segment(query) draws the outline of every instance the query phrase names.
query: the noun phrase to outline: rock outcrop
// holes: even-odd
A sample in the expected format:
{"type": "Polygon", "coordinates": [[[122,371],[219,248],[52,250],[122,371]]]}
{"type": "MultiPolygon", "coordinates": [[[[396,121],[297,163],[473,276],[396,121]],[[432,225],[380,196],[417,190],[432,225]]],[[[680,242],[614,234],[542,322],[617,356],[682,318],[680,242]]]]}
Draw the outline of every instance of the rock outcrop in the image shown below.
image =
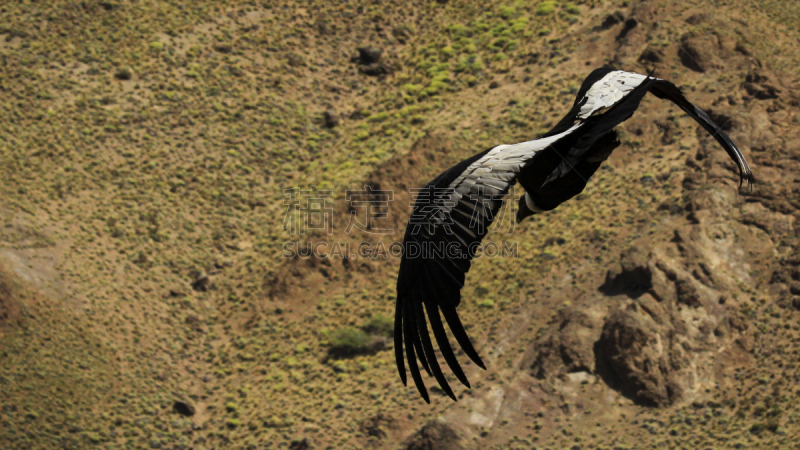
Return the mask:
{"type": "Polygon", "coordinates": [[[446,423],[436,420],[429,422],[424,426],[409,439],[405,445],[405,450],[462,450],[464,447],[456,431],[446,423]]]}

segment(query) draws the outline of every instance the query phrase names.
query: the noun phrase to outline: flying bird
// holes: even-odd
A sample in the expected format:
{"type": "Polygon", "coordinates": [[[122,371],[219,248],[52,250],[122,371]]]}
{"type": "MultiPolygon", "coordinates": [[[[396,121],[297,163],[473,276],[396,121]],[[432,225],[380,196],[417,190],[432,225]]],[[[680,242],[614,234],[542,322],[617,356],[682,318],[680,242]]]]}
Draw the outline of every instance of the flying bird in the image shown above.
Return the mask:
{"type": "Polygon", "coordinates": [[[519,202],[517,222],[535,214],[551,210],[583,191],[589,179],[620,143],[614,127],[631,117],[647,92],[676,104],[714,137],[738,167],[740,182],[752,186],[754,179],[748,164],[741,152],[724,131],[703,111],[688,101],[674,83],[651,76],[606,68],[595,69],[584,81],[571,109],[549,132],[533,140],[510,145],[497,145],[462,161],[439,175],[420,189],[404,236],[403,251],[397,282],[394,333],[396,363],[403,385],[407,384],[406,365],[421,396],[430,404],[428,393],[421,376],[419,365],[437,381],[443,391],[455,401],[455,396],[437,360],[428,327],[432,332],[444,360],[457,379],[469,388],[469,383],[450,344],[444,326],[446,321],[457,342],[469,358],[482,369],[486,368],[472,344],[456,311],[461,299],[460,291],[478,246],[502,204],[503,198],[517,181],[526,192],[519,202]]]}

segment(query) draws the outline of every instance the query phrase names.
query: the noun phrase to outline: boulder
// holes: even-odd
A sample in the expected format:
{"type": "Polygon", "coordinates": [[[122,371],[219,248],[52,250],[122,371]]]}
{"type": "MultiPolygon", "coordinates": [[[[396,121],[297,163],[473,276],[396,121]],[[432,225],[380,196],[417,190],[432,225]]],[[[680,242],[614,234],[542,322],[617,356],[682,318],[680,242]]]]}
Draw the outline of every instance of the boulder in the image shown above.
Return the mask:
{"type": "Polygon", "coordinates": [[[619,390],[638,404],[649,406],[666,406],[673,402],[682,390],[672,375],[672,369],[677,368],[670,364],[669,345],[655,320],[632,302],[626,308],[619,310],[608,317],[603,327],[601,336],[595,345],[598,372],[611,387],[619,390]]]}
{"type": "Polygon", "coordinates": [[[360,431],[367,436],[378,439],[383,439],[387,437],[387,432],[397,427],[395,419],[387,414],[380,413],[362,421],[359,427],[360,431]]]}
{"type": "Polygon", "coordinates": [[[304,439],[293,440],[289,446],[289,450],[310,450],[314,448],[313,444],[309,438],[302,438],[304,439]]]}
{"type": "Polygon", "coordinates": [[[177,413],[184,416],[190,417],[196,415],[196,409],[193,404],[186,401],[175,401],[173,405],[173,410],[177,413]]]}
{"type": "Polygon", "coordinates": [[[455,430],[446,423],[436,420],[432,420],[425,425],[408,440],[403,448],[406,450],[462,450],[464,446],[455,430]]]}
{"type": "Polygon", "coordinates": [[[678,55],[682,64],[689,69],[693,71],[703,73],[710,69],[714,68],[718,69],[723,67],[722,59],[718,53],[723,49],[718,36],[713,33],[695,34],[697,33],[687,33],[680,37],[680,44],[678,47],[678,55]]]}
{"type": "Polygon", "coordinates": [[[380,61],[382,54],[382,50],[371,46],[366,46],[364,47],[360,47],[357,49],[358,53],[358,60],[360,64],[364,65],[368,65],[376,63],[380,61]]]}

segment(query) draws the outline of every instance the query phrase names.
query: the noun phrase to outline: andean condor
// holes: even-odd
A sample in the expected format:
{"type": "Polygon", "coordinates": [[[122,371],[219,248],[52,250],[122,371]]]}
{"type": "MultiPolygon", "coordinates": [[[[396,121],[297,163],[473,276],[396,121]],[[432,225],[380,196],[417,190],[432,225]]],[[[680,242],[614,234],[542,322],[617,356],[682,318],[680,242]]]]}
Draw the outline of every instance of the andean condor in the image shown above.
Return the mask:
{"type": "Polygon", "coordinates": [[[715,138],[738,166],[740,182],[751,186],[754,180],[747,161],[725,132],[703,111],[688,101],[673,83],[654,77],[602,67],[593,71],[584,81],[568,114],[546,134],[530,141],[509,145],[499,145],[472,156],[440,174],[420,190],[404,237],[403,254],[398,275],[394,332],[396,363],[402,382],[407,383],[405,361],[419,392],[426,401],[430,402],[417,361],[435,378],[448,397],[456,398],[437,361],[428,328],[432,331],[444,359],[456,377],[466,386],[470,385],[449,343],[442,320],[443,316],[458,343],[474,363],[485,369],[485,365],[472,345],[456,312],[461,299],[460,292],[476,249],[502,204],[502,198],[517,181],[526,192],[519,202],[517,222],[531,215],[553,209],[581,192],[589,179],[620,143],[614,127],[632,116],[647,92],[671,101],[693,118],[715,138]]]}

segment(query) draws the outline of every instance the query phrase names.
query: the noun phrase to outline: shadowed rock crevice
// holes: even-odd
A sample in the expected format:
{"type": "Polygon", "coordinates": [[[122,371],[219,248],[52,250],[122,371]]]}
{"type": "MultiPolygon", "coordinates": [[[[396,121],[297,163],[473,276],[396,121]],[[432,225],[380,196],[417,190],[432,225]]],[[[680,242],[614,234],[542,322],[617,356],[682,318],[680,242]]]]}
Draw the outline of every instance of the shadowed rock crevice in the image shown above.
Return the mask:
{"type": "Polygon", "coordinates": [[[373,440],[378,441],[385,439],[390,431],[397,429],[397,425],[396,421],[393,417],[383,413],[379,413],[362,421],[359,425],[359,430],[373,440]]]}
{"type": "Polygon", "coordinates": [[[627,308],[617,311],[606,320],[600,339],[595,343],[596,371],[607,384],[640,405],[657,407],[671,404],[681,392],[679,384],[672,374],[672,369],[680,368],[680,361],[670,361],[670,355],[665,351],[670,346],[663,341],[665,337],[658,331],[661,327],[648,314],[644,314],[635,304],[630,304],[627,308]]]}
{"type": "MultiPolygon", "coordinates": [[[[591,295],[562,310],[533,347],[526,366],[534,378],[554,382],[572,379],[564,376],[575,371],[598,375],[607,386],[641,406],[662,407],[671,405],[708,386],[714,361],[718,354],[747,333],[747,328],[737,315],[737,301],[743,265],[738,248],[752,237],[751,231],[728,216],[739,213],[733,208],[735,199],[727,189],[707,188],[692,192],[692,211],[698,217],[695,223],[683,220],[678,228],[666,228],[652,237],[640,238],[621,253],[618,262],[608,269],[598,294],[591,295]]],[[[776,280],[791,279],[791,275],[778,271],[776,280]]],[[[760,251],[771,252],[767,246],[760,251]]]]}
{"type": "Polygon", "coordinates": [[[599,309],[577,310],[571,308],[560,311],[558,315],[558,326],[538,340],[525,360],[532,376],[541,380],[564,373],[586,372],[592,373],[594,369],[594,356],[592,352],[592,345],[598,338],[604,311],[599,309]]]}
{"type": "Polygon", "coordinates": [[[647,257],[649,256],[641,247],[631,247],[622,254],[619,266],[613,268],[607,272],[605,282],[598,290],[607,296],[626,295],[630,298],[634,299],[651,290],[653,286],[651,269],[647,264],[647,257]]]}
{"type": "Polygon", "coordinates": [[[175,401],[173,405],[173,410],[177,413],[184,416],[190,417],[196,415],[196,409],[194,405],[189,402],[185,401],[175,401]]]}
{"type": "Polygon", "coordinates": [[[458,434],[452,427],[447,424],[436,420],[429,422],[424,426],[407,441],[404,447],[405,450],[462,450],[466,448],[458,434]]]}
{"type": "MultiPolygon", "coordinates": [[[[718,211],[727,198],[721,191],[709,190],[697,195],[697,212],[705,219],[700,223],[673,230],[671,239],[649,244],[645,239],[622,252],[619,264],[609,270],[600,291],[613,298],[625,295],[628,299],[605,318],[600,336],[593,346],[597,373],[609,386],[643,406],[663,407],[675,403],[688,391],[694,391],[705,382],[706,372],[717,351],[730,343],[733,337],[730,329],[742,330],[730,325],[735,318],[735,305],[725,305],[738,282],[737,260],[729,258],[722,264],[719,254],[728,255],[738,246],[730,225],[720,226],[706,218],[709,211],[703,208],[712,204],[718,211]]],[[[746,234],[737,228],[740,238],[746,234]]]]}
{"type": "Polygon", "coordinates": [[[678,50],[678,55],[682,64],[689,69],[696,72],[703,73],[706,69],[699,63],[700,56],[699,52],[693,44],[686,42],[681,45],[678,50]]]}
{"type": "Polygon", "coordinates": [[[745,82],[743,83],[743,87],[747,92],[749,94],[759,100],[765,100],[778,98],[778,95],[781,91],[772,85],[767,83],[768,77],[758,72],[752,72],[746,76],[745,82]]]}
{"type": "Polygon", "coordinates": [[[359,71],[365,75],[374,76],[384,76],[392,73],[394,70],[393,66],[383,57],[383,50],[372,46],[365,46],[357,48],[358,56],[353,56],[352,60],[359,64],[359,71]]]}
{"type": "Polygon", "coordinates": [[[25,310],[22,303],[14,294],[13,283],[10,272],[6,272],[2,266],[0,266],[0,329],[17,327],[23,323],[25,310]]]}
{"type": "Polygon", "coordinates": [[[638,24],[637,18],[629,18],[624,22],[624,26],[616,38],[618,41],[625,39],[629,32],[635,28],[638,24]]]}
{"type": "Polygon", "coordinates": [[[604,19],[602,23],[594,28],[596,30],[607,30],[616,25],[624,21],[625,17],[622,12],[616,11],[615,13],[607,15],[604,19]]]}

